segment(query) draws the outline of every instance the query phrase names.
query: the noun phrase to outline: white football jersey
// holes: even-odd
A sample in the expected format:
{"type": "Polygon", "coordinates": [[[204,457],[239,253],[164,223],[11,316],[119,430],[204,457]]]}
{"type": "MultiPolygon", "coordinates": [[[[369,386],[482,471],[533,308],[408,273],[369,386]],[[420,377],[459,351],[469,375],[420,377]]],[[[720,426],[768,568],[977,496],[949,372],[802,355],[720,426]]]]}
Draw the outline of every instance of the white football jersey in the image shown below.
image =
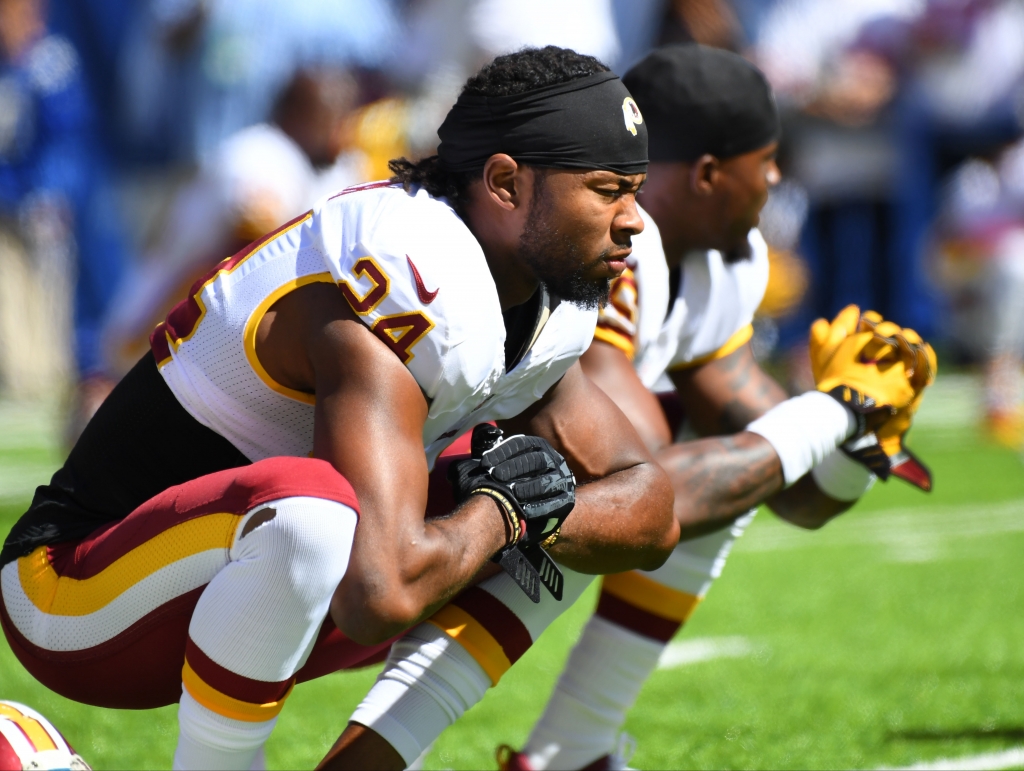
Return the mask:
{"type": "Polygon", "coordinates": [[[384,181],[350,188],[321,201],[314,209],[220,264],[154,332],[153,345],[163,378],[190,415],[227,439],[252,461],[279,455],[304,456],[312,452],[315,396],[292,390],[273,380],[260,364],[255,352],[256,329],[268,309],[286,293],[314,281],[336,284],[360,318],[406,365],[428,400],[429,410],[422,437],[429,465],[461,433],[480,422],[513,417],[544,395],[590,345],[598,314],[565,302],[559,303],[524,358],[506,373],[504,354],[505,329],[496,288],[479,243],[450,206],[421,190],[413,194],[384,181]]]}
{"type": "Polygon", "coordinates": [[[728,263],[717,250],[689,252],[682,261],[678,286],[672,287],[659,233],[652,219],[641,210],[646,226],[643,233],[634,237],[629,270],[613,282],[610,301],[601,311],[595,338],[619,347],[631,358],[635,370],[645,386],[653,389],[667,372],[694,366],[731,353],[751,338],[753,314],[762,301],[768,280],[768,250],[764,239],[756,229],[749,233],[751,257],[728,263]]]}

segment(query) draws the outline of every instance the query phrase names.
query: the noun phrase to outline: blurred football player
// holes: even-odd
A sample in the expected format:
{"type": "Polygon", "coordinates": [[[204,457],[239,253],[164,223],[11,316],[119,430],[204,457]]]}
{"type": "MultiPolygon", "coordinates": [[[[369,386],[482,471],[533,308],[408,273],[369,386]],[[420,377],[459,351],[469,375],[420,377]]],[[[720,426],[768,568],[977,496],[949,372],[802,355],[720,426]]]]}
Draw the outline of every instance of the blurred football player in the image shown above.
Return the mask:
{"type": "Polygon", "coordinates": [[[7,391],[31,396],[63,386],[68,374],[77,379],[66,430],[72,442],[114,385],[100,354],[100,331],[123,272],[126,256],[118,214],[110,202],[113,196],[109,162],[97,131],[96,107],[85,83],[79,54],[67,39],[47,30],[47,4],[41,0],[0,0],[0,338],[0,376],[7,391]],[[25,248],[14,247],[10,235],[25,248]]]}
{"type": "Polygon", "coordinates": [[[227,138],[204,162],[195,178],[176,194],[156,243],[144,259],[130,269],[130,275],[113,303],[103,331],[104,352],[111,370],[123,376],[148,348],[148,335],[198,277],[228,255],[308,210],[323,195],[366,180],[360,173],[358,154],[345,153],[345,124],[357,104],[359,88],[355,78],[340,69],[299,70],[278,96],[271,120],[244,129],[227,138]]]}
{"type": "Polygon", "coordinates": [[[395,163],[400,179],[344,189],[215,267],[152,333],[151,349],[113,390],[49,485],[42,486],[0,551],[0,621],[14,654],[41,683],[70,699],[106,707],[143,708],[179,703],[175,769],[223,769],[252,767],[295,683],[340,669],[354,660],[344,640],[380,644],[434,612],[498,554],[509,571],[490,578],[532,604],[524,590],[525,553],[539,559],[548,589],[557,570],[540,545],[565,567],[564,604],[578,597],[576,571],[594,573],[658,567],[678,540],[669,484],[621,412],[585,376],[576,361],[592,340],[599,306],[644,226],[634,199],[647,167],[647,133],[622,81],[594,58],[551,47],[501,57],[469,80],[441,128],[439,155],[419,164],[395,163]],[[460,506],[425,521],[429,470],[440,452],[465,430],[490,420],[521,436],[487,446],[459,467],[460,506]],[[434,186],[430,170],[444,169],[445,187],[434,186]]]}
{"type": "Polygon", "coordinates": [[[934,225],[933,247],[929,255],[933,277],[950,300],[945,320],[946,332],[959,350],[982,363],[984,374],[984,428],[994,440],[1014,450],[1024,449],[1024,305],[1020,300],[1024,289],[1024,140],[1005,149],[993,163],[974,157],[959,166],[945,185],[943,205],[934,225]]]}
{"type": "MultiPolygon", "coordinates": [[[[780,131],[773,96],[761,72],[740,57],[717,49],[688,45],[657,49],[623,77],[643,109],[649,132],[652,162],[640,201],[660,232],[665,255],[659,261],[647,250],[635,249],[632,267],[613,283],[610,303],[602,311],[593,344],[581,360],[584,370],[624,411],[672,480],[682,540],[666,564],[657,570],[605,576],[597,608],[574,649],[546,709],[521,754],[503,748],[500,760],[509,769],[624,768],[618,737],[622,723],[669,641],[696,609],[723,568],[732,545],[750,523],[760,502],[789,523],[814,530],[850,507],[875,483],[875,473],[897,473],[930,490],[927,470],[890,440],[880,454],[874,440],[855,426],[855,412],[821,391],[831,390],[828,368],[848,382],[865,356],[842,359],[857,350],[857,331],[865,344],[877,318],[848,307],[832,325],[820,320],[813,330],[811,344],[819,390],[792,398],[756,364],[750,345],[753,318],[768,281],[768,250],[757,228],[759,212],[780,175],[774,159],[780,131]],[[672,441],[678,432],[668,415],[686,415],[691,441],[672,441]],[[664,411],[655,392],[675,388],[661,400],[677,409],[664,411]]],[[[892,371],[869,373],[863,387],[878,403],[903,407],[931,377],[930,351],[916,350],[925,369],[913,383],[902,375],[886,383],[892,371]],[[896,391],[914,385],[900,398],[896,391]]],[[[903,436],[911,418],[905,408],[883,434],[903,436]]],[[[919,344],[915,333],[886,324],[887,331],[919,344]]]]}
{"type": "MultiPolygon", "coordinates": [[[[764,294],[768,268],[767,248],[756,228],[759,212],[779,174],[774,158],[779,129],[773,97],[763,76],[739,56],[690,44],[653,52],[626,76],[649,133],[653,161],[643,193],[645,230],[634,238],[631,265],[615,282],[582,367],[622,409],[672,479],[682,540],[665,566],[651,573],[619,573],[604,579],[598,613],[588,625],[548,709],[522,754],[508,753],[500,759],[511,767],[580,768],[609,761],[623,717],[665,646],[699,602],[720,570],[732,544],[753,517],[752,507],[765,500],[780,516],[802,527],[817,528],[852,505],[875,481],[865,462],[886,476],[893,469],[928,486],[927,472],[901,450],[912,407],[933,369],[925,361],[914,377],[908,361],[928,355],[914,334],[851,307],[832,324],[820,321],[812,339],[819,390],[790,399],[755,363],[749,347],[752,317],[764,294]],[[696,431],[708,439],[677,443],[653,389],[667,372],[696,431]],[[858,456],[860,463],[838,449],[842,445],[858,456]],[[891,408],[900,410],[880,427],[891,408]]],[[[504,674],[564,608],[544,597],[536,606],[484,583],[468,590],[394,645],[382,676],[351,718],[351,724],[331,752],[326,768],[404,767],[504,674]]],[[[640,118],[626,103],[623,115],[640,118]]]]}

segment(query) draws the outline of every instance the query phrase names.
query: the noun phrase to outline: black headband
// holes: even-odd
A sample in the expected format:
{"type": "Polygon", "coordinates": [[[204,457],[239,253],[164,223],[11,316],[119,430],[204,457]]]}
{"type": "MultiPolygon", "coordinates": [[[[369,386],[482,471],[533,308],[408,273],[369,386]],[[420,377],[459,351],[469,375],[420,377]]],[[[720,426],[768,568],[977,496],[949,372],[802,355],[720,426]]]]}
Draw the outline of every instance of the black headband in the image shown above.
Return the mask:
{"type": "Polygon", "coordinates": [[[777,140],[780,134],[779,118],[770,86],[761,72],[742,57],[723,50],[695,44],[668,45],[653,51],[627,72],[623,80],[642,107],[649,127],[651,161],[692,161],[707,153],[723,159],[757,150],[777,140]]]}
{"type": "Polygon", "coordinates": [[[441,142],[438,153],[445,168],[454,172],[479,171],[490,156],[504,152],[520,163],[539,167],[614,171],[623,174],[645,173],[648,163],[647,130],[639,110],[621,80],[611,72],[601,72],[586,77],[509,96],[492,97],[462,93],[438,131],[441,142]]]}

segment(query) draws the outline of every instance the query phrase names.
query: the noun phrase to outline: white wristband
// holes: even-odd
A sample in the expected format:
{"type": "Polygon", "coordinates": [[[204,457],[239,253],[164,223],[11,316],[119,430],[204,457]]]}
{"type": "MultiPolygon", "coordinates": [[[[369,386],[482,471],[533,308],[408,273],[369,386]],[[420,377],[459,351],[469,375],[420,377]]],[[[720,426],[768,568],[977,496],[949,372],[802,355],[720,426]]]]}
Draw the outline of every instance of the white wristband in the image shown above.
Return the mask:
{"type": "Polygon", "coordinates": [[[806,474],[832,452],[857,430],[857,422],[853,413],[829,395],[816,391],[812,391],[780,403],[746,427],[747,431],[761,435],[772,445],[780,459],[786,486],[790,486],[806,474]]]}
{"type": "Polygon", "coordinates": [[[828,496],[839,501],[853,501],[858,499],[874,486],[877,477],[862,464],[854,460],[841,450],[837,449],[816,466],[811,473],[819,489],[828,496]]]}

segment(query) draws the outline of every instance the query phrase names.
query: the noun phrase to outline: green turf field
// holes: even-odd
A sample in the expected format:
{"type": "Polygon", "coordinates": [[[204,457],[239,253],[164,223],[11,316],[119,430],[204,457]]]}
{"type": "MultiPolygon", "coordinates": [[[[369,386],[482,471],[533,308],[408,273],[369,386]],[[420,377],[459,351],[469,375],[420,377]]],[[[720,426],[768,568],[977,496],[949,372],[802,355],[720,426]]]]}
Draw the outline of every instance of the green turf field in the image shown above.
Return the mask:
{"type": "MultiPolygon", "coordinates": [[[[638,739],[633,765],[639,768],[880,768],[998,753],[1024,746],[1024,467],[1019,456],[986,443],[974,430],[975,383],[965,376],[945,376],[927,398],[911,442],[935,472],[936,490],[930,497],[896,481],[878,486],[854,511],[817,533],[802,533],[762,513],[738,545],[723,576],[679,638],[676,667],[659,670],[645,688],[625,728],[638,739]]],[[[519,746],[539,713],[563,661],[595,598],[592,591],[547,633],[490,695],[438,741],[427,768],[494,768],[493,751],[499,742],[519,746]]],[[[176,730],[173,707],[142,714],[100,710],[73,704],[37,685],[0,643],[0,697],[26,702],[51,718],[96,768],[169,768],[176,730]]],[[[374,678],[375,670],[334,676],[296,688],[267,748],[271,768],[309,768],[322,755],[374,678]]],[[[58,460],[46,411],[0,406],[0,531],[22,511],[32,488],[58,460]]]]}

